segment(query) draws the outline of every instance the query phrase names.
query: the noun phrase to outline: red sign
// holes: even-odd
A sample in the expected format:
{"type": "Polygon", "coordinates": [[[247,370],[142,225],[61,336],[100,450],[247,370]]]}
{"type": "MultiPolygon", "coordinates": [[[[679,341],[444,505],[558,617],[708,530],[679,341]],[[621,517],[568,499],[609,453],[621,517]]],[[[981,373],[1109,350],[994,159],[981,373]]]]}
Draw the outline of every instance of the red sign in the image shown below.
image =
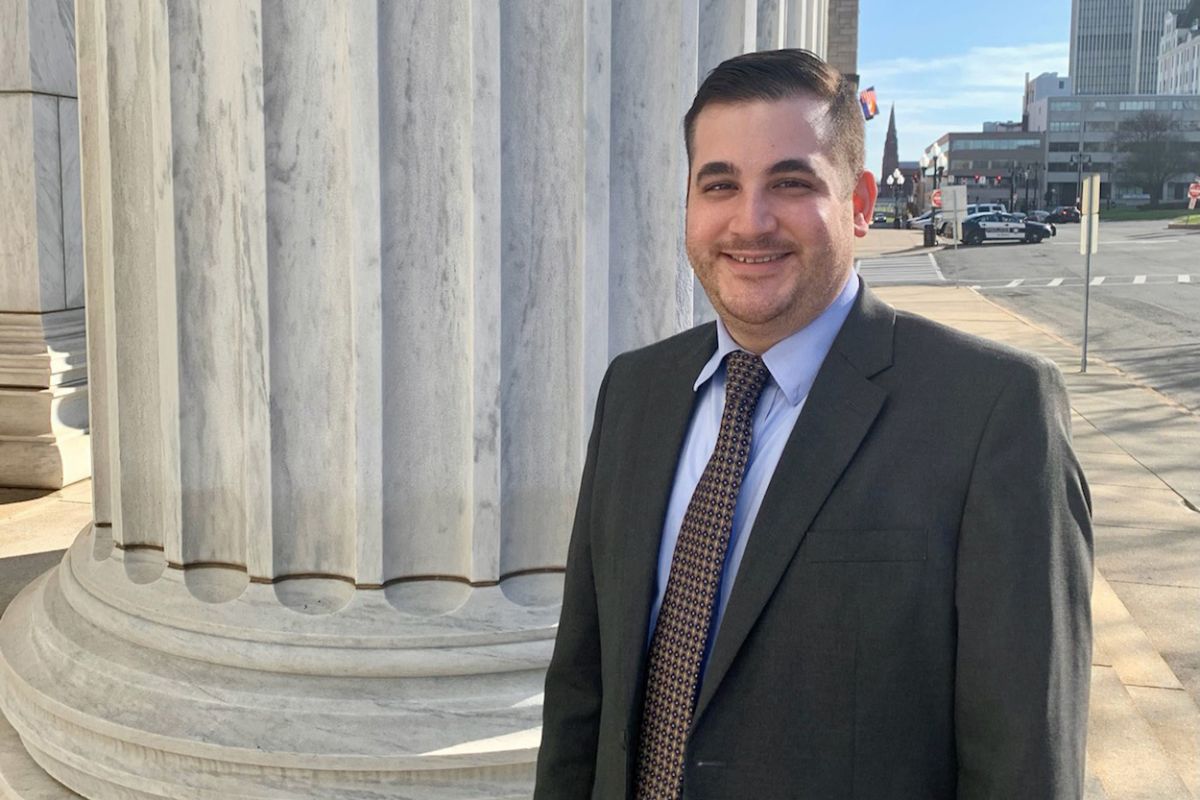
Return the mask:
{"type": "Polygon", "coordinates": [[[1189,198],[1194,199],[1200,199],[1200,182],[1196,182],[1189,185],[1188,194],[1189,198]]]}
{"type": "Polygon", "coordinates": [[[931,197],[931,203],[933,207],[940,208],[942,205],[942,193],[941,189],[937,189],[932,192],[931,197]]]}

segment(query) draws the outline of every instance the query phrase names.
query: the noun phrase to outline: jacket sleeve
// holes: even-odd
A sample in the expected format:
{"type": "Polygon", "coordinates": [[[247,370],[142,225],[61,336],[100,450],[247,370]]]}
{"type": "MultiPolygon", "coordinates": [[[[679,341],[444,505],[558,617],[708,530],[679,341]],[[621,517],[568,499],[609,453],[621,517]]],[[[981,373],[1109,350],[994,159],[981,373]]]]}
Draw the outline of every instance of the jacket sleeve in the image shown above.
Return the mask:
{"type": "Polygon", "coordinates": [[[1024,362],[996,398],[979,443],[959,533],[956,580],[957,633],[955,717],[959,800],[1015,798],[1062,800],[1082,798],[1091,652],[1092,536],[1088,487],[1070,444],[1068,401],[1061,374],[1048,362],[1024,362]]]}
{"type": "Polygon", "coordinates": [[[578,799],[590,797],[595,775],[602,693],[599,626],[591,553],[591,517],[593,485],[607,390],[612,371],[611,365],[599,390],[567,558],[562,606],[555,646],[546,677],[544,696],[542,738],[538,757],[534,800],[578,799]]]}

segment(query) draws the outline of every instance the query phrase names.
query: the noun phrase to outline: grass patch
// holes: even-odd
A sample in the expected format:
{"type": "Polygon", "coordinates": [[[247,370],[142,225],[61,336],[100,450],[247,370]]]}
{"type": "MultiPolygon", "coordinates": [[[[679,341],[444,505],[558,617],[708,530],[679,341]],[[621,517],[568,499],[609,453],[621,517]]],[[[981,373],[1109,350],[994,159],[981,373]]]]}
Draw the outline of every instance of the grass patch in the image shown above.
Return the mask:
{"type": "MultiPolygon", "coordinates": [[[[1100,209],[1100,221],[1126,221],[1149,220],[1175,220],[1181,215],[1181,208],[1160,208],[1156,209],[1140,208],[1122,208],[1100,209]]],[[[1200,212],[1194,216],[1200,217],[1200,212]]]]}

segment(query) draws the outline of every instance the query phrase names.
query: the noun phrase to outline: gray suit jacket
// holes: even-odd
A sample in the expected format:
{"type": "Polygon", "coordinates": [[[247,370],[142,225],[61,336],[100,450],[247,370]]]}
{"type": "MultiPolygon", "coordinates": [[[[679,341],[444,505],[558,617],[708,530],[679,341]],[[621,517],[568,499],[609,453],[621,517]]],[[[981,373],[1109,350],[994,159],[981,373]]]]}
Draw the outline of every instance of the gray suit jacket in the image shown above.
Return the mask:
{"type": "MultiPolygon", "coordinates": [[[[811,389],[754,523],[699,696],[686,758],[684,795],[691,800],[757,798],[983,798],[1031,800],[1081,797],[1091,649],[1090,598],[1092,560],[1089,494],[1070,444],[1068,404],[1060,373],[1044,360],[893,310],[864,287],[811,389]]],[[[711,323],[615,359],[601,387],[569,551],[560,628],[546,682],[543,737],[538,766],[537,800],[632,797],[647,631],[661,530],[676,463],[694,401],[692,382],[716,346],[711,323]]]]}

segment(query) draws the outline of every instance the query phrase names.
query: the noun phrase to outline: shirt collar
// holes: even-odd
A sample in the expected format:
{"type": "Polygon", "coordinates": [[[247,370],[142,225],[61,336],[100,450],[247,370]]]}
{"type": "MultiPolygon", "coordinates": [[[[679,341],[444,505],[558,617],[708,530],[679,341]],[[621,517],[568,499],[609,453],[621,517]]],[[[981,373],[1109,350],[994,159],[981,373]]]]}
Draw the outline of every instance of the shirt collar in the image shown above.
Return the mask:
{"type": "MultiPolygon", "coordinates": [[[[806,326],[778,342],[761,356],[772,378],[792,405],[797,405],[807,394],[825,357],[848,315],[859,290],[859,278],[853,272],[840,293],[826,309],[806,326]]],[[[717,349],[701,370],[692,388],[697,391],[714,375],[730,352],[743,349],[735,342],[719,317],[716,322],[717,338],[717,349]]]]}

